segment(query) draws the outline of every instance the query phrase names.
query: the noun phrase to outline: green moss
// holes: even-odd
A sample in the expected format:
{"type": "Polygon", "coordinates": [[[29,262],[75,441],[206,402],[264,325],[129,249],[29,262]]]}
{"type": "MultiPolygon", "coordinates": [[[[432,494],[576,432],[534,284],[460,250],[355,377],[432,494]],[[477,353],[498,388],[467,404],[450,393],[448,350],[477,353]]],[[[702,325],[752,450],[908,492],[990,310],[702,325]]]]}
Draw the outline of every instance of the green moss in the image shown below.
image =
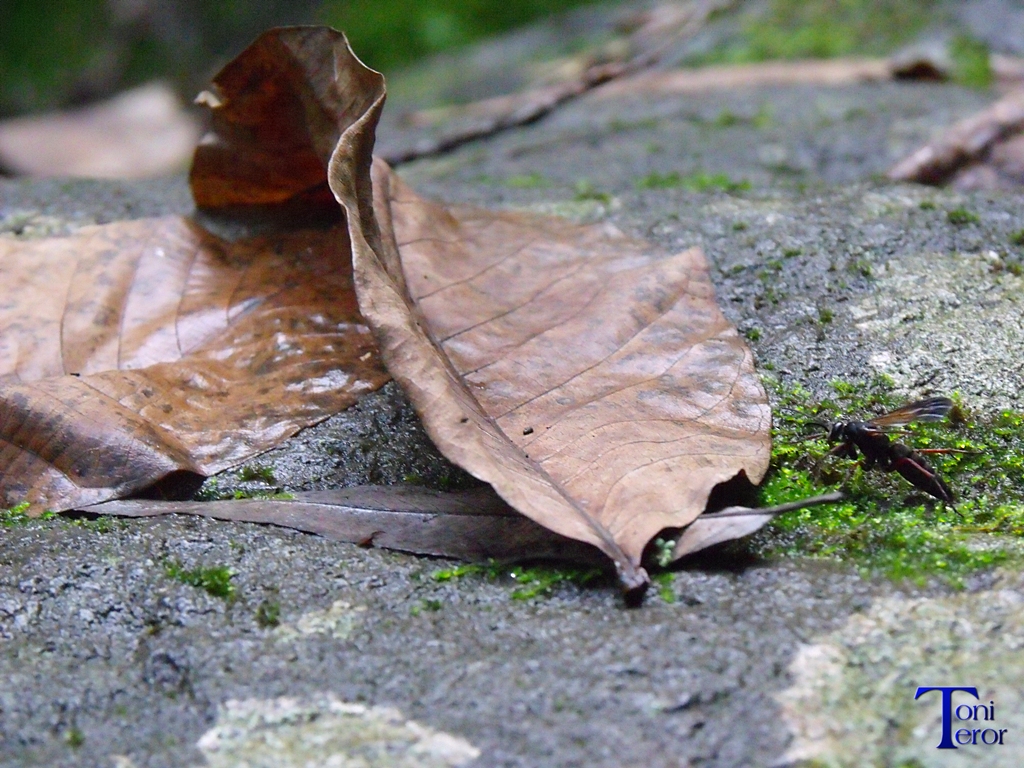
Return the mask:
{"type": "Polygon", "coordinates": [[[344,30],[358,55],[371,66],[386,71],[436,52],[463,46],[473,41],[529,22],[538,18],[585,4],[593,0],[517,0],[513,2],[496,2],[492,0],[391,0],[387,2],[357,3],[346,0],[325,0],[320,13],[323,22],[344,30]]]}
{"type": "Polygon", "coordinates": [[[801,387],[775,386],[778,399],[771,470],[761,488],[760,505],[769,506],[821,493],[827,485],[843,485],[850,497],[846,502],[788,513],[774,521],[755,546],[765,553],[817,556],[853,562],[866,571],[921,583],[933,575],[957,587],[969,573],[1022,557],[1016,541],[1024,532],[1024,414],[1007,411],[988,419],[974,418],[958,407],[946,423],[911,425],[908,434],[892,438],[918,449],[936,447],[960,449],[963,453],[928,455],[927,460],[960,498],[954,507],[942,505],[917,491],[896,474],[863,469],[849,459],[822,459],[829,447],[822,438],[807,439],[813,421],[828,423],[842,419],[867,419],[901,404],[888,380],[878,379],[866,385],[836,382],[834,398],[815,403],[801,387]]]}
{"type": "Polygon", "coordinates": [[[659,597],[665,602],[670,604],[676,602],[676,596],[673,585],[675,574],[669,571],[665,571],[653,575],[652,580],[657,589],[659,597]]]}
{"type": "Polygon", "coordinates": [[[929,0],[773,0],[765,12],[746,16],[741,34],[725,42],[709,53],[691,60],[690,64],[733,62],[754,62],[777,59],[831,58],[850,55],[885,55],[913,39],[930,21],[935,3],[929,0]]]}
{"type": "Polygon", "coordinates": [[[517,586],[509,596],[515,600],[527,600],[552,594],[555,587],[561,584],[573,584],[579,587],[590,584],[602,578],[604,574],[599,568],[592,568],[537,566],[512,566],[495,563],[484,564],[467,564],[437,571],[432,574],[433,581],[448,582],[472,574],[479,574],[491,580],[509,582],[517,586]]]}
{"type": "Polygon", "coordinates": [[[83,732],[78,727],[73,726],[64,733],[64,739],[68,746],[74,749],[80,748],[85,742],[85,737],[83,732]]]}
{"type": "Polygon", "coordinates": [[[993,84],[994,76],[990,61],[990,52],[985,44],[967,35],[957,35],[950,44],[950,53],[953,63],[953,78],[955,82],[969,87],[980,88],[988,88],[993,84]]]}
{"type": "Polygon", "coordinates": [[[1014,232],[1009,236],[1009,240],[1011,244],[1019,246],[1024,246],[1024,229],[1021,229],[1014,232]]]}
{"type": "Polygon", "coordinates": [[[635,185],[639,190],[652,189],[681,188],[695,192],[719,191],[734,192],[749,190],[751,186],[750,182],[746,180],[736,181],[721,173],[711,174],[704,172],[697,172],[685,176],[675,171],[666,173],[654,172],[636,180],[635,185]]]}
{"type": "Polygon", "coordinates": [[[578,202],[591,201],[596,201],[606,205],[611,203],[612,197],[609,193],[598,191],[591,182],[587,180],[581,180],[574,185],[574,195],[573,199],[578,202]]]}
{"type": "Polygon", "coordinates": [[[49,510],[44,511],[41,515],[34,517],[29,516],[27,513],[31,506],[30,502],[26,501],[7,509],[0,509],[0,527],[13,527],[26,525],[38,520],[48,520],[58,517],[56,513],[49,510]]]}
{"type": "Polygon", "coordinates": [[[531,173],[529,174],[515,175],[507,177],[503,180],[504,185],[509,187],[526,189],[535,188],[548,188],[552,186],[551,181],[538,173],[531,173]]]}
{"type": "Polygon", "coordinates": [[[108,533],[116,529],[119,523],[123,526],[128,521],[116,519],[106,515],[100,515],[94,518],[82,517],[72,520],[74,525],[103,534],[108,533]]]}
{"type": "Polygon", "coordinates": [[[272,468],[268,466],[255,464],[243,466],[239,471],[239,479],[248,482],[263,482],[270,485],[276,485],[277,481],[272,468]]]}
{"type": "Polygon", "coordinates": [[[663,568],[668,566],[672,562],[676,544],[676,540],[672,539],[665,539],[661,537],[656,537],[653,542],[654,552],[654,561],[658,566],[663,568]]]}
{"type": "Polygon", "coordinates": [[[958,207],[947,212],[947,219],[949,223],[958,226],[965,226],[969,224],[975,224],[980,223],[980,218],[977,214],[962,207],[958,207]]]}
{"type": "Polygon", "coordinates": [[[0,522],[4,527],[8,527],[26,524],[32,520],[26,513],[30,507],[30,503],[26,501],[7,509],[0,510],[0,522]]]}
{"type": "Polygon", "coordinates": [[[936,210],[937,206],[935,202],[931,200],[924,200],[919,203],[919,209],[924,210],[936,210]]]}
{"type": "Polygon", "coordinates": [[[463,564],[451,568],[443,569],[434,572],[431,577],[434,581],[441,582],[445,582],[457,579],[469,574],[486,573],[491,566],[487,566],[478,564],[463,564]]]}
{"type": "Polygon", "coordinates": [[[635,130],[649,130],[657,128],[661,121],[655,117],[648,117],[635,120],[624,120],[620,118],[614,118],[609,121],[607,128],[609,132],[618,133],[627,132],[635,130]]]}
{"type": "Polygon", "coordinates": [[[832,322],[834,318],[834,311],[826,307],[821,307],[818,311],[818,319],[820,324],[828,324],[832,322]]]}
{"type": "Polygon", "coordinates": [[[294,495],[287,492],[275,492],[271,493],[264,491],[236,489],[229,496],[221,498],[228,498],[233,500],[250,499],[283,501],[294,500],[294,495]]]}
{"type": "Polygon", "coordinates": [[[871,277],[873,273],[871,262],[868,258],[862,256],[849,259],[846,266],[847,271],[861,276],[867,278],[871,277]]]}
{"type": "Polygon", "coordinates": [[[771,105],[767,102],[762,102],[758,108],[757,112],[752,115],[739,114],[727,109],[719,113],[714,119],[709,122],[697,117],[696,122],[718,128],[726,128],[743,125],[748,125],[761,130],[771,127],[774,122],[774,114],[771,105]]]}
{"type": "Polygon", "coordinates": [[[516,567],[507,571],[508,578],[521,585],[510,594],[513,600],[528,600],[541,596],[548,596],[552,594],[555,587],[564,583],[584,586],[601,578],[604,572],[597,568],[557,568],[546,566],[516,567]]]}
{"type": "Polygon", "coordinates": [[[194,495],[192,500],[201,501],[209,501],[218,500],[225,498],[220,489],[218,480],[215,476],[207,479],[194,495]]]}
{"type": "Polygon", "coordinates": [[[264,600],[258,605],[255,618],[258,625],[262,628],[272,628],[280,625],[280,604],[275,601],[264,600]]]}
{"type": "MultiPolygon", "coordinates": [[[[275,491],[271,489],[239,489],[229,490],[220,488],[216,477],[208,479],[194,496],[193,499],[197,501],[237,500],[246,499],[277,500],[291,500],[295,498],[293,494],[286,492],[275,491]]],[[[240,472],[240,479],[253,482],[254,478],[242,476],[240,472]]],[[[272,482],[266,480],[264,476],[259,475],[259,482],[272,482]]],[[[274,473],[268,469],[272,478],[274,473]]]]}
{"type": "Polygon", "coordinates": [[[235,586],[230,582],[234,574],[232,570],[226,566],[198,567],[191,569],[187,569],[179,562],[175,561],[165,565],[165,575],[174,580],[204,590],[210,595],[224,599],[232,599],[235,594],[235,586]]]}
{"type": "Polygon", "coordinates": [[[753,127],[763,130],[771,127],[774,122],[774,112],[772,106],[767,102],[762,102],[751,121],[753,127]]]}

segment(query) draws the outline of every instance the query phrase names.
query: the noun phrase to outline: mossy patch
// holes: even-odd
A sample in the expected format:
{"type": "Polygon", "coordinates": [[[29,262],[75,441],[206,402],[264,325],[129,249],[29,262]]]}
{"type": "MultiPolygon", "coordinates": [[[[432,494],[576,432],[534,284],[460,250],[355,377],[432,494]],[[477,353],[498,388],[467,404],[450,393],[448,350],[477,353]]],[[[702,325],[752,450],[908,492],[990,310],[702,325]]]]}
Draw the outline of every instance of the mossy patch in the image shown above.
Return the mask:
{"type": "Polygon", "coordinates": [[[276,485],[277,481],[272,468],[268,466],[258,464],[244,465],[239,471],[238,475],[240,480],[248,482],[262,482],[271,485],[276,485]]]}
{"type": "Polygon", "coordinates": [[[954,81],[965,86],[984,89],[989,87],[993,84],[994,76],[990,61],[990,51],[985,44],[967,35],[958,35],[950,42],[950,53],[953,64],[953,77],[954,81]]]}
{"type": "Polygon", "coordinates": [[[235,594],[235,587],[232,583],[234,572],[226,566],[199,567],[188,569],[180,562],[175,561],[165,564],[165,574],[171,579],[203,590],[211,595],[225,600],[232,599],[235,594]]]}
{"type": "Polygon", "coordinates": [[[773,384],[778,398],[771,469],[760,491],[760,505],[770,506],[822,493],[827,486],[843,485],[850,498],[842,503],[784,514],[754,539],[754,548],[763,554],[811,555],[855,563],[866,571],[921,583],[933,576],[959,587],[968,574],[1003,562],[1024,560],[1019,540],[1024,530],[1024,414],[1006,411],[991,417],[976,417],[958,405],[948,421],[937,424],[915,424],[891,438],[914,448],[954,448],[964,452],[928,455],[927,460],[959,498],[954,506],[944,505],[915,489],[896,474],[863,469],[854,461],[824,457],[830,447],[821,436],[808,440],[808,433],[822,430],[812,424],[847,419],[866,420],[902,404],[888,379],[880,378],[865,386],[841,382],[834,383],[835,397],[817,402],[802,388],[773,384]]]}
{"type": "Polygon", "coordinates": [[[280,618],[281,610],[279,602],[270,600],[263,600],[258,606],[256,610],[255,616],[257,624],[262,628],[272,628],[277,627],[280,623],[280,618]]]}
{"type": "Polygon", "coordinates": [[[30,517],[27,512],[31,505],[26,501],[7,509],[0,509],[0,527],[14,527],[28,524],[35,520],[52,518],[55,514],[48,511],[43,513],[42,517],[36,518],[30,517]]]}
{"type": "Polygon", "coordinates": [[[980,223],[980,218],[977,214],[962,207],[958,207],[947,212],[947,221],[955,226],[965,226],[971,224],[976,224],[980,223]]]}
{"type": "Polygon", "coordinates": [[[635,185],[639,190],[652,189],[680,188],[694,192],[723,191],[731,193],[748,190],[752,187],[748,180],[734,180],[724,173],[709,173],[701,171],[686,175],[674,171],[666,173],[653,172],[636,180],[635,185]]]}
{"type": "Polygon", "coordinates": [[[584,179],[578,182],[574,185],[574,195],[573,200],[577,202],[595,201],[608,206],[612,201],[612,197],[609,193],[601,191],[594,186],[589,180],[584,179]]]}
{"type": "MultiPolygon", "coordinates": [[[[221,488],[216,477],[208,479],[194,496],[193,500],[202,501],[238,500],[245,499],[270,500],[284,501],[294,500],[295,496],[291,493],[266,487],[265,483],[270,482],[261,475],[255,480],[251,479],[251,474],[250,479],[239,478],[243,481],[248,483],[244,488],[221,488]]],[[[273,477],[273,469],[266,468],[270,476],[273,477]]]]}
{"type": "Polygon", "coordinates": [[[532,566],[511,566],[494,563],[486,564],[466,564],[436,571],[432,575],[432,579],[437,582],[447,582],[477,573],[490,580],[516,585],[509,595],[514,600],[528,600],[554,594],[556,587],[569,584],[579,587],[590,585],[603,580],[605,574],[600,568],[555,567],[546,565],[532,566]]]}
{"type": "Polygon", "coordinates": [[[935,3],[931,0],[773,0],[764,12],[751,14],[744,21],[741,33],[713,50],[690,61],[691,64],[756,62],[778,59],[832,58],[853,55],[886,55],[915,38],[934,17],[935,3]]]}

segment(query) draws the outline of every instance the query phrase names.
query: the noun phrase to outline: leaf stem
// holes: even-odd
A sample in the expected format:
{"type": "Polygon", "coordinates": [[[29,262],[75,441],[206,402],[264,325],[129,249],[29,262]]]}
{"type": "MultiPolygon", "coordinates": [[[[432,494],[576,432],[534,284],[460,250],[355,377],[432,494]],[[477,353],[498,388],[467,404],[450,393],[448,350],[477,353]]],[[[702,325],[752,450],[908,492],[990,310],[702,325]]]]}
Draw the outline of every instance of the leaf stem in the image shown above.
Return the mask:
{"type": "Polygon", "coordinates": [[[725,508],[717,512],[704,514],[700,517],[706,519],[712,519],[758,515],[776,515],[821,504],[838,502],[843,500],[847,497],[841,490],[828,493],[770,507],[760,508],[750,508],[739,506],[725,508]]]}

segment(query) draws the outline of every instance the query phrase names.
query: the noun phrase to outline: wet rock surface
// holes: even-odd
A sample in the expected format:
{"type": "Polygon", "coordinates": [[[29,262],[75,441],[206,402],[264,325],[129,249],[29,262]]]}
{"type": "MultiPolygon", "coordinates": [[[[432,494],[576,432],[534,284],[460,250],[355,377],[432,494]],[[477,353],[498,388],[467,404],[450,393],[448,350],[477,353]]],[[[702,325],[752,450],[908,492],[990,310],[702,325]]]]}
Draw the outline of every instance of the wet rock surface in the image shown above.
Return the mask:
{"type": "MultiPolygon", "coordinates": [[[[0,764],[16,766],[175,766],[228,763],[205,748],[215,743],[250,743],[236,730],[339,716],[336,702],[398,709],[390,729],[419,733],[372,754],[421,749],[446,733],[456,740],[435,764],[487,766],[769,766],[811,758],[858,766],[887,753],[934,766],[938,704],[913,701],[916,684],[977,684],[1011,709],[1021,682],[1019,664],[1004,664],[1020,623],[1010,620],[1024,594],[1017,574],[981,574],[960,594],[938,585],[915,589],[861,576],[843,563],[802,560],[762,561],[727,553],[689,565],[639,610],[625,609],[612,583],[555,586],[551,595],[517,600],[514,579],[477,573],[442,582],[432,576],[451,563],[338,544],[275,528],[185,518],[145,520],[39,521],[0,530],[0,764]],[[887,724],[873,721],[857,756],[841,747],[849,730],[820,739],[809,714],[856,721],[861,715],[850,699],[879,690],[887,724]],[[988,629],[942,635],[944,665],[926,664],[904,650],[958,621],[988,629]],[[220,597],[179,577],[200,568],[230,571],[231,594],[220,597]],[[844,695],[826,693],[824,679],[842,679],[844,695]]],[[[893,161],[940,129],[991,101],[991,94],[950,85],[884,83],[836,87],[798,86],[676,96],[640,93],[609,101],[592,93],[541,121],[401,169],[416,189],[445,200],[544,211],[608,224],[674,251],[701,244],[713,263],[720,304],[750,341],[764,373],[825,397],[831,380],[859,381],[886,372],[906,394],[957,390],[979,411],[1022,406],[1020,248],[1010,236],[1024,227],[1024,198],[1012,192],[962,194],[877,180],[893,161]]],[[[448,489],[473,482],[436,454],[399,389],[393,384],[252,463],[260,470],[221,475],[214,493],[303,490],[373,482],[417,482],[448,489]]],[[[189,210],[183,178],[151,183],[1,182],[0,231],[18,238],[60,233],[82,224],[189,210]]]]}

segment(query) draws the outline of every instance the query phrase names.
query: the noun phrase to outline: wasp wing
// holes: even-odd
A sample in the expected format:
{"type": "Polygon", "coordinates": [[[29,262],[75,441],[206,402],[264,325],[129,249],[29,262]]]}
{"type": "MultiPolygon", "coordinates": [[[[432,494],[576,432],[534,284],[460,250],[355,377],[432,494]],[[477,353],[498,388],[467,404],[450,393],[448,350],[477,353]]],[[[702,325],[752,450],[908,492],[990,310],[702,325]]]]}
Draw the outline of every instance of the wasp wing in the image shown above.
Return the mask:
{"type": "Polygon", "coordinates": [[[930,422],[939,421],[945,417],[953,407],[953,401],[946,397],[932,397],[909,403],[888,413],[872,418],[866,423],[871,426],[880,428],[887,427],[896,427],[908,424],[912,422],[930,422]]]}

